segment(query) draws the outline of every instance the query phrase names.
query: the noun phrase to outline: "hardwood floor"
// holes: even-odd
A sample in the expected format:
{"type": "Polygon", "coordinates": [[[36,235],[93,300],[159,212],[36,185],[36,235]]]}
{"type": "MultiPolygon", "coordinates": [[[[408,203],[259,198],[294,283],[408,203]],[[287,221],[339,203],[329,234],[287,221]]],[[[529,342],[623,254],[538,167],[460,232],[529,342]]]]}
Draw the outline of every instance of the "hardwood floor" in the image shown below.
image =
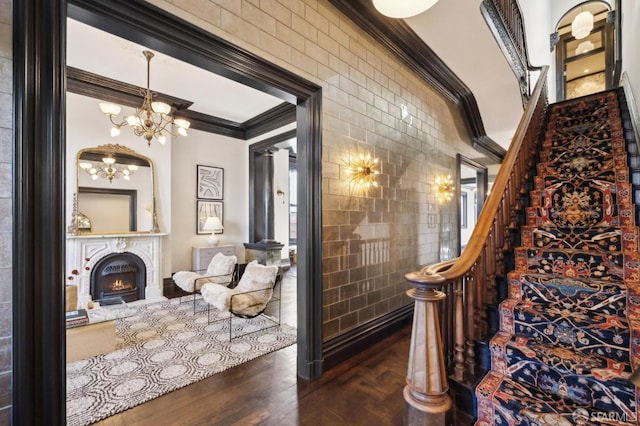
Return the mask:
{"type": "MultiPolygon", "coordinates": [[[[317,425],[401,425],[404,406],[402,392],[404,388],[410,340],[410,329],[406,328],[324,374],[322,378],[312,381],[298,379],[296,373],[296,345],[266,355],[155,399],[96,423],[103,426],[142,425],[317,425]]],[[[295,267],[285,274],[282,285],[283,321],[295,325],[295,267]]]]}

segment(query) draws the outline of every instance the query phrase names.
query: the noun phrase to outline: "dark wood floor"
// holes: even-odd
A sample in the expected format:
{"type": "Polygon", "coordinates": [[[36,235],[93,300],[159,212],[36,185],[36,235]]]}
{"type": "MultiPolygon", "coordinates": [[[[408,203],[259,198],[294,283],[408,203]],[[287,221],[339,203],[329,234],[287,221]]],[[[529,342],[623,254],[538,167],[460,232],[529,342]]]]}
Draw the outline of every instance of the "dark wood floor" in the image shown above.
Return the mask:
{"type": "MultiPolygon", "coordinates": [[[[296,345],[266,355],[150,401],[97,423],[102,426],[145,425],[276,425],[402,425],[404,405],[403,397],[410,341],[410,328],[407,327],[324,374],[322,378],[314,381],[300,380],[296,374],[296,345]]],[[[283,282],[283,321],[295,325],[295,268],[285,275],[283,282]]]]}

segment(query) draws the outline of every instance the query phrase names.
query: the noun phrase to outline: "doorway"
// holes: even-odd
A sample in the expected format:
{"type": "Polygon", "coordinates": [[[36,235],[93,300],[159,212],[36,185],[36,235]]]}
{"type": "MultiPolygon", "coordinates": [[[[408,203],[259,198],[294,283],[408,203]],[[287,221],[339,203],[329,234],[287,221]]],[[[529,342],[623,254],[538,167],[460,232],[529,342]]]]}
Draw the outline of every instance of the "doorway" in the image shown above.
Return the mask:
{"type": "Polygon", "coordinates": [[[459,154],[457,155],[458,181],[457,186],[459,197],[458,220],[459,225],[458,230],[459,234],[458,238],[459,244],[458,251],[458,255],[461,254],[470,238],[485,201],[487,195],[488,181],[488,169],[481,164],[459,154]]]}
{"type": "Polygon", "coordinates": [[[15,167],[15,192],[14,223],[13,292],[14,308],[13,359],[17,361],[13,374],[14,383],[23,384],[13,389],[14,421],[23,424],[35,424],[35,417],[54,423],[64,424],[65,388],[65,354],[64,305],[60,283],[64,276],[64,247],[65,233],[64,206],[64,162],[65,154],[64,121],[65,46],[59,35],[64,35],[67,15],[100,29],[108,30],[158,51],[265,91],[297,105],[298,175],[298,232],[301,237],[298,242],[298,374],[307,380],[322,374],[321,314],[322,310],[321,225],[321,91],[320,87],[233,45],[146,2],[136,2],[136,8],[126,1],[73,0],[53,11],[27,1],[15,4],[14,41],[20,48],[14,51],[15,70],[16,152],[29,154],[17,156],[15,167]]]}
{"type": "Polygon", "coordinates": [[[557,28],[557,33],[559,37],[556,47],[556,91],[557,101],[571,99],[606,90],[612,88],[614,84],[614,36],[613,25],[608,20],[610,9],[605,2],[599,0],[585,2],[575,7],[566,13],[559,22],[557,28]],[[579,14],[583,14],[593,20],[593,29],[585,36],[572,32],[572,24],[579,14]]]}

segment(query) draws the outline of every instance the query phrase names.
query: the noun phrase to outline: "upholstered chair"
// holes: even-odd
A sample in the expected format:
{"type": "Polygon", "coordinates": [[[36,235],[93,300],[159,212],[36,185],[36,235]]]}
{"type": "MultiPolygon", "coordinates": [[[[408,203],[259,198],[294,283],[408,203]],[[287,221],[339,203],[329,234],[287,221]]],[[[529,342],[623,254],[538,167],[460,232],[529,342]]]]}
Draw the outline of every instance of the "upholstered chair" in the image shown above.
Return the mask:
{"type": "Polygon", "coordinates": [[[208,283],[213,283],[224,288],[228,285],[232,283],[234,274],[235,267],[237,260],[237,256],[227,256],[221,253],[217,253],[212,259],[206,271],[181,271],[177,272],[173,275],[173,279],[177,286],[181,288],[185,292],[193,294],[194,312],[195,313],[196,296],[204,285],[208,283]]]}
{"type": "MultiPolygon", "coordinates": [[[[273,265],[269,266],[261,265],[256,261],[252,261],[247,266],[237,286],[233,288],[228,288],[224,286],[212,283],[205,283],[201,289],[202,298],[212,307],[219,310],[230,312],[230,340],[233,327],[231,323],[233,316],[244,318],[254,318],[262,314],[273,297],[275,287],[279,277],[279,268],[273,265]]],[[[276,323],[271,317],[266,317],[278,326],[279,318],[276,323]]]]}

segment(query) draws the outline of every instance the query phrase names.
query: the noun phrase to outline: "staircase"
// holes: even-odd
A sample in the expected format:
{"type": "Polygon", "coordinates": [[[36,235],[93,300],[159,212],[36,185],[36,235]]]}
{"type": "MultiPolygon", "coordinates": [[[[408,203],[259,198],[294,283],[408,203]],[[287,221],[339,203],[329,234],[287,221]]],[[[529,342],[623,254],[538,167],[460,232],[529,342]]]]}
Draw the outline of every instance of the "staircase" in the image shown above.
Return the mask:
{"type": "Polygon", "coordinates": [[[640,362],[640,260],[636,214],[619,103],[619,92],[609,91],[552,105],[529,206],[526,211],[526,225],[521,228],[521,246],[515,249],[515,270],[508,274],[508,296],[499,306],[499,330],[490,341],[491,369],[476,388],[477,406],[477,425],[638,425],[636,406],[640,395],[627,379],[640,362]]]}

